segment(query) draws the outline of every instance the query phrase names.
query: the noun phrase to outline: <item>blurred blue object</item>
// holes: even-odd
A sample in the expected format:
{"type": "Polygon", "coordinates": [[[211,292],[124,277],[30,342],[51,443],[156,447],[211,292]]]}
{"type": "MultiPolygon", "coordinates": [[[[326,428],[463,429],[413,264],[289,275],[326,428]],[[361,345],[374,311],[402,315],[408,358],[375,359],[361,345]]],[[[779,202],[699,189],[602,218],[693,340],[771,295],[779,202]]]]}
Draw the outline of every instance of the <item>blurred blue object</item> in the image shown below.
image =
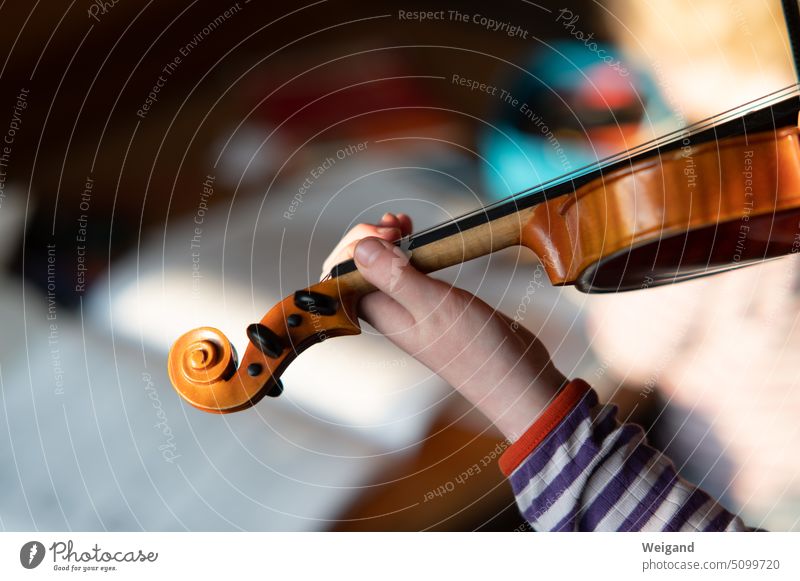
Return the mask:
{"type": "Polygon", "coordinates": [[[508,87],[501,95],[501,102],[494,114],[492,124],[482,131],[478,139],[480,151],[488,163],[483,165],[482,172],[487,197],[492,200],[501,199],[566,174],[652,138],[652,128],[670,118],[670,112],[651,76],[624,63],[613,47],[594,42],[560,41],[549,45],[541,45],[533,54],[525,71],[519,71],[499,87],[508,87]]]}

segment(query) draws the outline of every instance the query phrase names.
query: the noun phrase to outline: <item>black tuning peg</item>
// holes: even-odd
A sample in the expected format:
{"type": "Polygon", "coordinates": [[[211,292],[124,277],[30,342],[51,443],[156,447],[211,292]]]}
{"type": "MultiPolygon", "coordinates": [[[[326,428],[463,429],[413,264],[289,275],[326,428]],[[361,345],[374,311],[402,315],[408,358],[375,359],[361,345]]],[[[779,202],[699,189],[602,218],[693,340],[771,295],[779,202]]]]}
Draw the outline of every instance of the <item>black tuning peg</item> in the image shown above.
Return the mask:
{"type": "MultiPolygon", "coordinates": [[[[269,385],[265,393],[267,396],[275,398],[281,395],[285,389],[281,379],[271,378],[264,384],[265,388],[269,385]]],[[[252,377],[260,375],[263,371],[263,366],[258,363],[251,363],[247,368],[247,373],[252,377]]]]}
{"type": "Polygon", "coordinates": [[[279,379],[274,379],[270,381],[274,382],[272,386],[266,393],[267,396],[275,398],[279,396],[283,393],[284,389],[283,382],[279,379]]]}
{"type": "Polygon", "coordinates": [[[335,314],[338,308],[338,301],[326,295],[312,291],[296,291],[294,295],[294,304],[300,309],[304,311],[314,313],[323,316],[331,316],[335,314]]]}
{"type": "Polygon", "coordinates": [[[281,338],[267,327],[259,323],[255,323],[247,326],[247,336],[253,345],[266,355],[272,358],[278,358],[284,350],[284,346],[281,338]]]}

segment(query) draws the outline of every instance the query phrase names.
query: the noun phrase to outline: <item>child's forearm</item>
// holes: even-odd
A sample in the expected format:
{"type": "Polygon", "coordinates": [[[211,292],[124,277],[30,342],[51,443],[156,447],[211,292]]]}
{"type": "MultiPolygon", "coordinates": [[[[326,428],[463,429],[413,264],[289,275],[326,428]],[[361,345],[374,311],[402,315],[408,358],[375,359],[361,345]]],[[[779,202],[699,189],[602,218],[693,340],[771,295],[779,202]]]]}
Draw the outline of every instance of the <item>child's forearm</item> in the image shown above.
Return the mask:
{"type": "Polygon", "coordinates": [[[521,438],[510,447],[501,459],[500,467],[509,478],[523,516],[537,530],[646,530],[735,531],[748,530],[739,518],[726,510],[704,492],[678,476],[670,460],[647,444],[641,427],[633,424],[621,425],[616,421],[616,406],[599,406],[594,391],[582,380],[574,380],[568,384],[521,438]]]}

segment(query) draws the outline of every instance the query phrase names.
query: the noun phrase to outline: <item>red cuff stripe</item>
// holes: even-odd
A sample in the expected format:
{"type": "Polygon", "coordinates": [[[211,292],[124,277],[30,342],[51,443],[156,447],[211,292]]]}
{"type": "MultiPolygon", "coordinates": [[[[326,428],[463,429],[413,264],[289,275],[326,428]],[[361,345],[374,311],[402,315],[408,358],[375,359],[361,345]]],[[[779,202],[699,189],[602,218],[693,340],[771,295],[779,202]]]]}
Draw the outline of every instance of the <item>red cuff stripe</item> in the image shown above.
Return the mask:
{"type": "Polygon", "coordinates": [[[551,404],[546,407],[540,415],[521,437],[508,448],[499,459],[499,466],[502,472],[508,477],[536,448],[547,436],[567,415],[591,389],[588,383],[580,379],[574,379],[567,384],[555,397],[551,404]]]}

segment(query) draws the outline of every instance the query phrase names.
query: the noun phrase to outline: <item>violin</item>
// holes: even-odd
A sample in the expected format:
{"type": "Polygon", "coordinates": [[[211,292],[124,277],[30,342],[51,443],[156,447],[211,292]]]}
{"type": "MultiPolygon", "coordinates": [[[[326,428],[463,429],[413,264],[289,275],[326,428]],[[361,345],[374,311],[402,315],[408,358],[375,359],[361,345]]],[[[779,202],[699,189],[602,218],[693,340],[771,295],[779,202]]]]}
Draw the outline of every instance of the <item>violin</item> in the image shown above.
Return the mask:
{"type": "MultiPolygon", "coordinates": [[[[410,255],[410,263],[421,272],[429,273],[513,246],[525,246],[539,258],[552,285],[573,285],[584,293],[604,293],[644,289],[718,273],[800,251],[800,96],[795,85],[747,104],[424,231],[395,242],[410,255]]],[[[168,363],[169,378],[180,396],[193,406],[211,413],[230,413],[252,407],[265,396],[276,397],[284,391],[279,376],[304,350],[325,339],[361,333],[356,308],[361,297],[375,290],[358,272],[352,259],[336,265],[325,279],[286,297],[246,330],[249,343],[240,365],[235,350],[225,335],[213,327],[200,327],[181,336],[171,348],[168,363]]],[[[798,29],[800,14],[794,1],[783,3],[790,32],[798,29]]],[[[800,53],[797,34],[792,36],[793,47],[800,53]]]]}
{"type": "MultiPolygon", "coordinates": [[[[617,292],[659,286],[735,268],[800,251],[800,136],[798,128],[799,96],[793,87],[615,157],[396,242],[409,256],[414,267],[426,274],[512,246],[526,246],[540,259],[552,285],[573,285],[582,292],[617,292]]],[[[169,354],[169,376],[178,393],[193,406],[208,412],[227,413],[249,408],[265,396],[278,396],[283,390],[279,375],[309,346],[329,338],[361,333],[356,309],[359,298],[375,290],[359,273],[352,259],[335,266],[327,278],[282,300],[259,321],[246,327],[249,343],[240,366],[230,341],[219,330],[206,326],[186,333],[175,342],[169,354]]]]}

